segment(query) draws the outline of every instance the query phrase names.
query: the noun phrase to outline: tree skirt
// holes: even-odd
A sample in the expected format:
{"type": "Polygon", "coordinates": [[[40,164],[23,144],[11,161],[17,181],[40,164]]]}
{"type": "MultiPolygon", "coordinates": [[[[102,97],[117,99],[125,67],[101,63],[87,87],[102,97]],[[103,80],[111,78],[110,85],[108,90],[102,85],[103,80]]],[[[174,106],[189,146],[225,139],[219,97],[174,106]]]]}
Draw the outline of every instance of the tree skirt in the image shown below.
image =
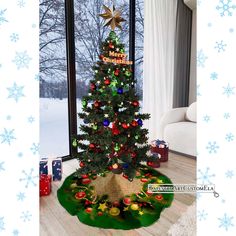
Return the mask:
{"type": "Polygon", "coordinates": [[[155,170],[145,166],[141,166],[138,173],[133,182],[130,182],[120,175],[119,176],[112,174],[106,174],[102,176],[90,175],[85,175],[79,179],[75,177],[75,173],[66,178],[63,184],[57,193],[58,199],[61,205],[72,215],[76,215],[82,223],[101,228],[108,228],[128,230],[143,227],[149,226],[158,220],[162,211],[166,208],[170,206],[173,200],[173,193],[148,193],[148,184],[172,184],[171,180],[166,176],[155,170]],[[138,188],[138,191],[134,191],[138,188]]]}

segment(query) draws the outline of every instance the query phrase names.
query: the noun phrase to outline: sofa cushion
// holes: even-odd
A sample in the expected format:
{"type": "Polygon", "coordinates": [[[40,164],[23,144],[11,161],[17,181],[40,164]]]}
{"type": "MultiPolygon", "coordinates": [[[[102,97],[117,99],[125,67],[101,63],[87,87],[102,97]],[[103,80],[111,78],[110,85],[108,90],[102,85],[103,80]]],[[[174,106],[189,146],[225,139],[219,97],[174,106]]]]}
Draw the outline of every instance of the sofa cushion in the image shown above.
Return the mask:
{"type": "Polygon", "coordinates": [[[196,106],[196,102],[193,103],[189,106],[187,110],[185,119],[192,122],[197,122],[196,106]]]}

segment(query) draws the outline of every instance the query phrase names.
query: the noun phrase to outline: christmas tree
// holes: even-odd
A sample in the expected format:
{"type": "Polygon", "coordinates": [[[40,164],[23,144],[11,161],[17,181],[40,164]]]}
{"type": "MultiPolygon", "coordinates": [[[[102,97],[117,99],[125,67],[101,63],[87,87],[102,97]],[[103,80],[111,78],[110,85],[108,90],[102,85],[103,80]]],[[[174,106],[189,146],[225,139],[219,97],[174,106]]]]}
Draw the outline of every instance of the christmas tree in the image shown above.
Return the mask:
{"type": "Polygon", "coordinates": [[[132,75],[132,61],[128,61],[125,52],[125,45],[121,43],[114,30],[116,27],[121,28],[120,23],[125,20],[120,17],[120,12],[114,9],[110,9],[104,6],[106,13],[100,15],[106,19],[106,26],[110,25],[112,30],[106,40],[102,43],[98,62],[94,67],[94,77],[90,82],[89,94],[82,99],[83,112],[78,115],[83,120],[84,124],[79,127],[83,134],[77,135],[77,139],[73,143],[85,152],[78,155],[80,162],[80,168],[77,173],[79,177],[83,174],[93,173],[98,174],[102,174],[111,170],[114,174],[123,174],[124,177],[132,181],[141,162],[148,160],[147,153],[149,147],[147,144],[147,138],[148,130],[142,127],[144,120],[149,118],[149,114],[142,114],[139,112],[140,108],[139,98],[136,93],[135,88],[136,81],[132,75]]]}

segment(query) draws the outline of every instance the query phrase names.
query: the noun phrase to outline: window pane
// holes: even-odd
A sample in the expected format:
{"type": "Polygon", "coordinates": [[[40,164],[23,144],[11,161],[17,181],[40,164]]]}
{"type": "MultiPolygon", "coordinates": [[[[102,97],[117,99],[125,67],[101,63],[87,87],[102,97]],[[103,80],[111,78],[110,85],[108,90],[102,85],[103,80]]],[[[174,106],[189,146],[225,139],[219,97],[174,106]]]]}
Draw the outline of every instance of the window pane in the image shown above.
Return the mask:
{"type": "MultiPolygon", "coordinates": [[[[100,46],[102,41],[106,39],[111,29],[103,26],[105,21],[98,15],[104,12],[103,4],[109,7],[113,6],[112,5],[112,1],[104,0],[75,0],[75,33],[76,55],[76,67],[77,89],[77,111],[80,112],[82,111],[81,99],[84,95],[88,93],[88,87],[89,81],[93,78],[94,74],[92,68],[95,64],[100,54],[100,46]]],[[[122,16],[126,21],[122,23],[122,32],[118,28],[116,32],[126,47],[126,53],[129,54],[129,0],[120,0],[118,1],[113,1],[115,5],[117,10],[121,10],[122,16]]],[[[82,121],[78,117],[78,128],[82,121]]],[[[78,130],[79,134],[80,132],[79,128],[78,130]]]]}
{"type": "Polygon", "coordinates": [[[65,26],[64,0],[41,0],[40,3],[40,157],[54,156],[56,157],[61,156],[69,155],[68,114],[67,87],[66,43],[65,26]]]}

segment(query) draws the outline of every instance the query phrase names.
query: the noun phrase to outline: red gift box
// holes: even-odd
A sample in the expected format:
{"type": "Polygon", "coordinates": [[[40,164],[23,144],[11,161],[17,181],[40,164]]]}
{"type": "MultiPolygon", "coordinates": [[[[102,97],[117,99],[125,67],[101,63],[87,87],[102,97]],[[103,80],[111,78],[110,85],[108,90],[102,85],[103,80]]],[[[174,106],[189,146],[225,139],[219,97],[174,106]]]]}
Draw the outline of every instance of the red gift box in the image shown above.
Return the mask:
{"type": "Polygon", "coordinates": [[[153,141],[151,145],[151,151],[152,153],[156,153],[160,154],[161,158],[160,159],[161,162],[165,162],[168,161],[168,154],[169,150],[168,143],[167,143],[163,141],[157,140],[158,141],[153,141]]]}
{"type": "Polygon", "coordinates": [[[52,178],[51,175],[49,175],[41,174],[40,177],[40,196],[46,196],[50,194],[51,190],[51,182],[52,178]]]}

